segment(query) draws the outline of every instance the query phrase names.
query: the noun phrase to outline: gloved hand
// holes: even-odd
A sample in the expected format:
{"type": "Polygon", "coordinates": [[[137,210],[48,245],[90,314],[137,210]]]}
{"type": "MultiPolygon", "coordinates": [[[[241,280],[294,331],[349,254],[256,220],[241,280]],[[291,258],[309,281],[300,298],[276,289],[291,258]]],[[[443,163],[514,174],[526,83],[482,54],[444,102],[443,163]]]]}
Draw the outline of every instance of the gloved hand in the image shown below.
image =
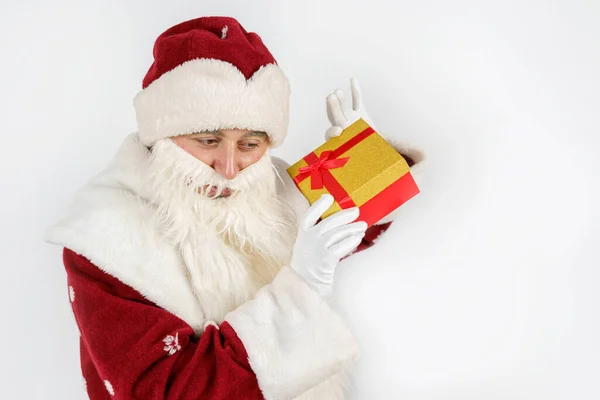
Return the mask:
{"type": "Polygon", "coordinates": [[[360,215],[357,207],[340,211],[322,220],[317,224],[318,219],[333,204],[334,200],[330,194],[325,194],[314,203],[305,213],[300,223],[298,234],[294,248],[290,267],[297,273],[312,287],[323,296],[328,298],[332,293],[335,270],[340,259],[354,250],[361,241],[367,227],[366,223],[362,221],[352,223],[360,215]]]}
{"type": "MultiPolygon", "coordinates": [[[[343,92],[340,88],[336,90],[326,98],[327,115],[331,125],[326,131],[325,136],[325,141],[340,135],[342,131],[360,118],[364,119],[377,132],[397,151],[405,158],[411,169],[411,174],[420,187],[423,178],[426,161],[425,153],[419,147],[408,141],[396,135],[392,136],[387,135],[379,131],[374,125],[364,106],[361,91],[357,81],[354,77],[350,79],[352,97],[350,106],[346,100],[343,92]]],[[[392,212],[375,224],[376,225],[384,224],[393,221],[400,212],[402,208],[398,208],[392,212]]]]}
{"type": "MultiPolygon", "coordinates": [[[[336,90],[326,98],[327,113],[331,126],[326,130],[325,137],[325,141],[340,135],[342,131],[360,118],[364,119],[377,132],[396,150],[406,159],[411,168],[411,172],[415,180],[420,186],[424,172],[426,160],[424,151],[417,145],[404,139],[398,135],[390,135],[380,132],[374,125],[364,106],[361,91],[356,78],[351,78],[351,90],[352,96],[351,107],[347,102],[341,89],[336,90]]],[[[380,222],[388,222],[392,220],[393,215],[391,213],[390,216],[380,222]]]]}
{"type": "Polygon", "coordinates": [[[344,94],[340,88],[336,90],[326,98],[327,112],[328,118],[332,126],[326,130],[325,140],[329,140],[330,138],[339,136],[343,130],[362,117],[375,131],[377,131],[362,101],[362,96],[358,81],[354,78],[350,78],[352,99],[351,106],[346,102],[344,94]]]}

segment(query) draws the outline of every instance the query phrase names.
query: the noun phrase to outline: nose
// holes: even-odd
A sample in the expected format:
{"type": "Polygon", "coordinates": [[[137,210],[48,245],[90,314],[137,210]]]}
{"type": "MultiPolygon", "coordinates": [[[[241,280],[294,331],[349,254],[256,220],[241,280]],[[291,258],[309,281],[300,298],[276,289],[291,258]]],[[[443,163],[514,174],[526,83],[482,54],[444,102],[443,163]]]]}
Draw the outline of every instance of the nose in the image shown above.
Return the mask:
{"type": "Polygon", "coordinates": [[[237,145],[234,143],[227,143],[222,146],[219,153],[215,159],[213,165],[213,167],[217,173],[218,173],[223,177],[228,180],[234,179],[240,171],[238,151],[237,150],[237,145]]]}

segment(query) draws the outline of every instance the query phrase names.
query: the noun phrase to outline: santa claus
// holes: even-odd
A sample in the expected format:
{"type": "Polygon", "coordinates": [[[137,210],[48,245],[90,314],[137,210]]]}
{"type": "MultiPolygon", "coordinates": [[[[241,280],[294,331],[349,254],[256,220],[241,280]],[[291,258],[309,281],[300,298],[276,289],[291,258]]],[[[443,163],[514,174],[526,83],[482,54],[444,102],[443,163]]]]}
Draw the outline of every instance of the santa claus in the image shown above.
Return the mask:
{"type": "MultiPolygon", "coordinates": [[[[154,62],[143,80],[143,89],[134,99],[139,131],[127,137],[109,166],[78,192],[66,216],[48,231],[47,240],[64,247],[63,258],[68,278],[68,293],[79,330],[82,370],[91,399],[343,399],[343,371],[356,359],[358,347],[350,331],[328,303],[337,264],[345,256],[369,246],[390,224],[391,216],[368,230],[364,222],[354,222],[360,213],[356,208],[344,210],[320,221],[321,215],[334,201],[326,195],[310,207],[286,173],[287,164],[269,155],[268,150],[282,143],[288,127],[289,82],[258,35],[246,31],[234,18],[205,17],[178,24],[159,36],[154,47],[154,62]]],[[[358,117],[366,117],[359,103],[358,86],[353,82],[354,109],[343,106],[342,92],[337,91],[326,100],[332,125],[326,136],[337,135],[358,117]]],[[[418,170],[422,166],[422,153],[408,146],[392,142],[418,170]]]]}

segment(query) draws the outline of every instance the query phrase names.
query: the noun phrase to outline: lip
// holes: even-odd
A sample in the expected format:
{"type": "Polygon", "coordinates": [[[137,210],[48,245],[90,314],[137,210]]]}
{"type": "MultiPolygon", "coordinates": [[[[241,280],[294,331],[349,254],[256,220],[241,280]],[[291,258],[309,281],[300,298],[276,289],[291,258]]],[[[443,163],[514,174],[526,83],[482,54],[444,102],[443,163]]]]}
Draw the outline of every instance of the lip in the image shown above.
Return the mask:
{"type": "Polygon", "coordinates": [[[232,192],[231,189],[227,188],[223,189],[223,190],[219,196],[215,196],[217,191],[217,187],[213,185],[207,193],[207,196],[211,198],[225,198],[231,196],[232,192]]]}

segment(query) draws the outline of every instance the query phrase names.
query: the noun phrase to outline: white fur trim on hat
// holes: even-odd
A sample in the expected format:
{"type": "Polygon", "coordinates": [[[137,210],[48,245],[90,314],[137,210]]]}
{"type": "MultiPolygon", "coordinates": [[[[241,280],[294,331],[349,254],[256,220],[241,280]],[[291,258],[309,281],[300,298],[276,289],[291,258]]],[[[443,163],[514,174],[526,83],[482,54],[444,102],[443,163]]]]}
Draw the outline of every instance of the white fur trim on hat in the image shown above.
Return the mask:
{"type": "Polygon", "coordinates": [[[224,61],[213,59],[195,59],[182,64],[162,76],[136,95],[134,102],[140,139],[147,147],[162,138],[197,132],[224,129],[248,129],[267,132],[274,148],[283,142],[288,128],[290,87],[287,79],[280,68],[274,64],[263,66],[248,81],[235,66],[224,61]]]}

